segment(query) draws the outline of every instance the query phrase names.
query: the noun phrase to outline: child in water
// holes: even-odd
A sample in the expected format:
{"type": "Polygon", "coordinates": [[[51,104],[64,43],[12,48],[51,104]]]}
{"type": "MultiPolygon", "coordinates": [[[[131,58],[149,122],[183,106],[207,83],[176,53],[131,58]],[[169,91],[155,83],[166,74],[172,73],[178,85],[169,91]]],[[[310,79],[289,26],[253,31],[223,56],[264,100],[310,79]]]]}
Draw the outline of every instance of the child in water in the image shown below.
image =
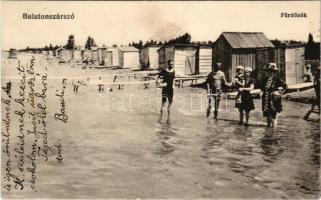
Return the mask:
{"type": "MultiPolygon", "coordinates": [[[[235,79],[235,87],[237,90],[242,87],[243,87],[245,83],[244,76],[244,67],[242,66],[237,66],[236,69],[237,76],[236,74],[235,79]]],[[[236,104],[240,104],[242,103],[241,98],[241,93],[239,90],[236,97],[236,104]]]]}

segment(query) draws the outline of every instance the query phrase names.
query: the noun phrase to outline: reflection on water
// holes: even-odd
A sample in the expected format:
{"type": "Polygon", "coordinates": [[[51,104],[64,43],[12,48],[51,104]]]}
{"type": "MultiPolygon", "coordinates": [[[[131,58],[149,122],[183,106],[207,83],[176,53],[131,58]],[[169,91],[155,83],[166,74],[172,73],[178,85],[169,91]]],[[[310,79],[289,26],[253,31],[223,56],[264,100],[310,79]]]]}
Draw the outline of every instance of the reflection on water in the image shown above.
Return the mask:
{"type": "Polygon", "coordinates": [[[236,173],[246,178],[245,182],[252,184],[257,184],[279,194],[282,198],[297,197],[294,195],[289,195],[289,191],[298,191],[307,194],[316,194],[319,188],[318,171],[320,164],[320,141],[319,143],[320,136],[318,124],[307,124],[303,120],[297,121],[294,125],[293,121],[298,120],[297,114],[295,117],[291,116],[283,119],[278,129],[267,128],[260,122],[253,124],[248,128],[235,125],[237,121],[226,119],[208,122],[206,129],[207,134],[203,137],[202,144],[202,158],[210,165],[225,169],[231,173],[236,173]]]}
{"type": "Polygon", "coordinates": [[[314,132],[310,133],[313,135],[312,140],[311,148],[313,152],[312,156],[311,154],[311,159],[314,165],[319,166],[320,166],[320,134],[316,133],[312,133],[314,132]]]}
{"type": "Polygon", "coordinates": [[[158,144],[156,148],[155,153],[159,155],[165,155],[169,154],[174,151],[175,151],[175,146],[171,141],[170,139],[176,135],[174,129],[170,126],[173,126],[169,123],[157,123],[157,128],[156,135],[158,136],[158,140],[157,142],[158,144]]]}
{"type": "Polygon", "coordinates": [[[262,149],[265,161],[270,162],[272,162],[277,159],[280,154],[284,151],[284,145],[282,140],[283,138],[279,135],[277,131],[275,131],[272,129],[267,129],[260,141],[260,146],[262,149]]]}

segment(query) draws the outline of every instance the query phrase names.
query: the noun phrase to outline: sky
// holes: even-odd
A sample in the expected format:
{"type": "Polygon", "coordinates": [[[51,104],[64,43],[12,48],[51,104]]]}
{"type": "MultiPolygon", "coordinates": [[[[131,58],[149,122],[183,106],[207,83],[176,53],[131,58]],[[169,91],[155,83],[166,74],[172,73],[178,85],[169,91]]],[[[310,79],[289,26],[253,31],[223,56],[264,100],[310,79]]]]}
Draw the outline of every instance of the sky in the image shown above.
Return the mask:
{"type": "Polygon", "coordinates": [[[231,1],[210,2],[206,1],[184,2],[180,1],[168,2],[130,2],[126,1],[120,2],[87,1],[81,2],[73,1],[65,2],[27,1],[23,2],[17,1],[3,1],[1,14],[2,28],[1,46],[4,51],[10,48],[41,47],[51,44],[56,45],[65,45],[69,35],[73,33],[77,45],[84,45],[88,36],[93,37],[98,45],[127,44],[134,41],[160,40],[162,41],[174,38],[187,32],[191,34],[193,41],[215,41],[222,31],[253,32],[264,32],[269,39],[292,40],[307,41],[308,34],[312,33],[315,41],[320,41],[320,1],[285,1],[277,2],[249,1],[245,2],[231,1]],[[29,20],[23,19],[23,13],[34,14],[74,14],[75,18],[71,20],[29,20]],[[307,13],[307,18],[281,18],[281,12],[290,12],[307,13]]]}

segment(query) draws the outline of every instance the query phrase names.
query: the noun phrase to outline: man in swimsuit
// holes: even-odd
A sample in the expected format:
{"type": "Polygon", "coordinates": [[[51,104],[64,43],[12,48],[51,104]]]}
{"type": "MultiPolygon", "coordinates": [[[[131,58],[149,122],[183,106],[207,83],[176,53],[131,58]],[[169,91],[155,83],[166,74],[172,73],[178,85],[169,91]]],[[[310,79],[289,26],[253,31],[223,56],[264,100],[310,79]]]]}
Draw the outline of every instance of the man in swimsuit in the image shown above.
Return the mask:
{"type": "Polygon", "coordinates": [[[227,83],[226,78],[224,72],[220,69],[222,69],[222,67],[221,63],[216,63],[213,71],[209,73],[208,77],[206,82],[207,82],[208,97],[209,101],[207,111],[207,117],[209,117],[211,109],[211,105],[212,97],[214,100],[214,119],[217,119],[218,111],[222,90],[222,88],[223,84],[229,86],[231,86],[231,83],[227,83]]]}
{"type": "Polygon", "coordinates": [[[173,62],[172,60],[168,60],[168,64],[167,68],[159,73],[158,77],[157,78],[157,83],[161,85],[162,87],[162,103],[160,111],[160,121],[162,118],[163,113],[163,109],[164,107],[166,102],[168,101],[167,111],[168,113],[168,117],[167,122],[171,121],[170,120],[170,111],[173,98],[173,87],[175,76],[175,72],[173,68],[173,62]],[[160,79],[162,79],[162,82],[160,82],[160,79]]]}

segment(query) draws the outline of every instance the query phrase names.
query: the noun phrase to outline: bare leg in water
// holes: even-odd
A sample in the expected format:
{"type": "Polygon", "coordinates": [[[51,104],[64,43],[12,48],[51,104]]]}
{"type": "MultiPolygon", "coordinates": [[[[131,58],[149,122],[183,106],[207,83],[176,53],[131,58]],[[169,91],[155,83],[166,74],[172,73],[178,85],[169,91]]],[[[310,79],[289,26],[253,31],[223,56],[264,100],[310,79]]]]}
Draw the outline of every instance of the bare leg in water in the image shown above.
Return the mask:
{"type": "Polygon", "coordinates": [[[169,102],[167,110],[168,114],[167,123],[170,123],[170,118],[171,108],[171,104],[173,103],[169,102]]]}
{"type": "Polygon", "coordinates": [[[220,101],[220,97],[216,96],[214,98],[215,104],[214,115],[214,119],[217,119],[218,114],[218,110],[220,101]]]}
{"type": "Polygon", "coordinates": [[[211,98],[213,97],[209,96],[208,99],[208,106],[206,116],[209,117],[211,109],[211,98]]]}
{"type": "Polygon", "coordinates": [[[272,127],[275,128],[276,128],[277,124],[277,118],[275,117],[276,118],[271,118],[272,127]]]}
{"type": "MultiPolygon", "coordinates": [[[[160,117],[158,121],[159,122],[160,122],[163,116],[163,110],[165,106],[166,101],[168,101],[168,97],[164,96],[162,96],[162,102],[160,110],[160,117]]],[[[168,108],[170,105],[169,103],[169,105],[168,108]]]]}
{"type": "MultiPolygon", "coordinates": [[[[167,121],[165,122],[169,123],[171,118],[170,119],[171,109],[171,104],[169,104],[167,108],[167,115],[168,113],[167,121]]],[[[165,105],[165,104],[166,103],[162,104],[160,111],[160,117],[158,121],[159,122],[160,122],[163,116],[163,109],[165,105]]]]}
{"type": "Polygon", "coordinates": [[[238,123],[240,125],[244,124],[243,123],[243,110],[239,109],[239,119],[240,119],[238,123]]]}
{"type": "Polygon", "coordinates": [[[250,125],[248,124],[249,120],[249,112],[245,112],[246,119],[245,126],[246,126],[250,125]]]}
{"type": "Polygon", "coordinates": [[[265,118],[267,119],[267,127],[270,127],[271,125],[271,118],[269,117],[265,118]]]}
{"type": "Polygon", "coordinates": [[[163,108],[165,103],[162,103],[160,110],[160,117],[158,121],[159,123],[161,121],[163,114],[163,108]]]}

